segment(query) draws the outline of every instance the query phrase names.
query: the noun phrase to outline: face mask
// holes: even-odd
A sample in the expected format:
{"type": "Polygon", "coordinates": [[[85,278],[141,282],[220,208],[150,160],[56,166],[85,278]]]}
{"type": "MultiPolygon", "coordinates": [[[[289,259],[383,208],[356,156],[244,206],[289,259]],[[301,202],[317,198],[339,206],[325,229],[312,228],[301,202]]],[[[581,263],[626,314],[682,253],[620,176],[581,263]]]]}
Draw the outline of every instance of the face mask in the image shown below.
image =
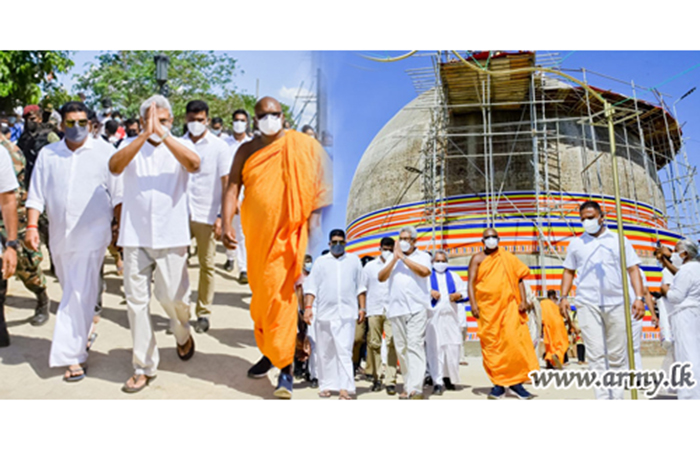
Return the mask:
{"type": "Polygon", "coordinates": [[[8,118],[8,122],[10,125],[14,125],[16,122],[16,117],[14,116],[12,116],[8,118]]]}
{"type": "Polygon", "coordinates": [[[269,114],[262,119],[258,121],[258,127],[262,133],[268,136],[273,136],[277,134],[282,128],[282,124],[281,117],[275,117],[269,114]]]}
{"type": "Polygon", "coordinates": [[[194,121],[192,122],[188,122],[187,125],[188,130],[191,136],[195,136],[196,137],[201,136],[206,130],[206,125],[200,122],[194,121]]]}
{"type": "Polygon", "coordinates": [[[65,127],[65,139],[72,142],[77,143],[84,141],[88,137],[89,133],[88,126],[81,127],[76,124],[71,128],[65,127]]]}
{"type": "Polygon", "coordinates": [[[38,123],[33,121],[27,121],[25,127],[29,132],[33,132],[37,130],[38,126],[38,123]]]}
{"type": "Polygon", "coordinates": [[[446,271],[448,264],[445,262],[437,262],[433,264],[433,266],[438,273],[443,273],[446,271]]]}
{"type": "Polygon", "coordinates": [[[233,124],[233,131],[238,134],[241,134],[245,132],[247,127],[247,123],[244,121],[234,121],[233,124]]]}
{"type": "Polygon", "coordinates": [[[392,259],[393,252],[388,250],[384,250],[381,254],[383,259],[388,262],[391,258],[392,259]]]}
{"type": "Polygon", "coordinates": [[[345,251],[345,246],[342,244],[334,244],[330,246],[330,251],[332,255],[337,257],[343,255],[345,251]]]}
{"type": "Polygon", "coordinates": [[[308,262],[304,264],[304,270],[307,272],[311,272],[312,267],[312,263],[308,262]]]}
{"type": "Polygon", "coordinates": [[[152,141],[158,145],[161,143],[161,139],[160,136],[155,133],[154,133],[150,135],[148,139],[152,141]]]}
{"type": "Polygon", "coordinates": [[[679,267],[683,264],[683,260],[681,257],[679,253],[673,252],[670,258],[670,262],[677,268],[679,267]]]}
{"type": "Polygon", "coordinates": [[[222,133],[222,129],[217,129],[219,130],[212,129],[211,132],[216,136],[220,136],[222,133]]]}
{"type": "Polygon", "coordinates": [[[113,136],[108,139],[110,143],[114,144],[115,143],[119,141],[117,140],[119,140],[117,136],[113,136]]]}
{"type": "Polygon", "coordinates": [[[138,135],[138,132],[135,130],[131,129],[127,129],[126,131],[126,135],[130,138],[134,137],[138,135]]]}
{"type": "Polygon", "coordinates": [[[598,222],[598,219],[586,219],[582,221],[583,226],[586,233],[591,234],[591,235],[596,233],[600,230],[601,226],[598,222]]]}
{"type": "Polygon", "coordinates": [[[498,238],[494,237],[489,237],[484,240],[484,243],[486,247],[486,248],[492,250],[498,247],[498,238]]]}
{"type": "Polygon", "coordinates": [[[411,245],[409,241],[401,240],[403,241],[399,241],[400,250],[405,253],[409,251],[411,247],[411,245]]]}

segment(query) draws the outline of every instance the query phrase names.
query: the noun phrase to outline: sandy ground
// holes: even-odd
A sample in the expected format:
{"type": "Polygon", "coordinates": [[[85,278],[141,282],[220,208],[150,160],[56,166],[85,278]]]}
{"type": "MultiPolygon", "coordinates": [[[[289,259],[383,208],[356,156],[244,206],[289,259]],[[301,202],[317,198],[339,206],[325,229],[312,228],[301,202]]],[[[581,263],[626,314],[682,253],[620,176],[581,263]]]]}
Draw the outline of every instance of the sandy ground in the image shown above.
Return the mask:
{"type": "MultiPolygon", "coordinates": [[[[261,356],[255,344],[249,312],[250,289],[237,283],[237,270],[231,273],[221,270],[225,258],[221,245],[217,252],[216,291],[210,329],[207,334],[194,334],[197,352],[191,360],[184,362],[176,357],[174,336],[165,334],[169,321],[156,299],[150,305],[161,357],[158,377],[143,391],[132,395],[121,393],[120,386],[131,376],[131,338],[123,295],[122,280],[117,276],[113,262],[107,257],[105,272],[107,290],[103,297],[103,313],[97,329],[99,335],[90,352],[88,376],[78,383],[67,383],[61,380],[65,369],[48,367],[48,357],[61,288],[55,276],[47,276],[52,315],[48,323],[40,327],[32,327],[28,322],[36,304],[33,296],[18,280],[11,280],[6,305],[6,315],[11,336],[11,347],[0,349],[0,399],[247,399],[271,398],[279,371],[273,370],[266,379],[254,380],[247,378],[246,371],[261,356]]],[[[480,356],[466,356],[467,364],[460,367],[461,383],[457,390],[431,399],[485,399],[491,387],[483,368],[480,356]]],[[[593,399],[593,391],[548,389],[532,391],[539,399],[593,399]]],[[[397,399],[383,392],[370,392],[370,382],[356,381],[358,399],[397,399]]],[[[294,399],[319,399],[316,391],[305,382],[295,381],[294,399]]],[[[197,261],[194,256],[190,261],[190,279],[195,300],[199,272],[197,261]]],[[[643,357],[645,369],[660,368],[662,356],[643,357]]],[[[564,370],[580,370],[586,367],[572,364],[564,370]]],[[[467,354],[479,354],[476,350],[467,354]]]]}

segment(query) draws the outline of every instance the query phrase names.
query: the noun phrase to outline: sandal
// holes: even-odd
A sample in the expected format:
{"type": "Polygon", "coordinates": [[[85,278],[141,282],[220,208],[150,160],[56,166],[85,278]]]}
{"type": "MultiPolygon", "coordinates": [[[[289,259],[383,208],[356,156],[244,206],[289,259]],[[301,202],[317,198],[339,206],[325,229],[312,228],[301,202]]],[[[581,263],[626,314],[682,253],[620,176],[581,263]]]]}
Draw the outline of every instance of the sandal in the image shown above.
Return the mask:
{"type": "Polygon", "coordinates": [[[352,398],[349,394],[342,395],[342,393],[339,397],[339,400],[353,400],[353,396],[352,398]]]}
{"type": "Polygon", "coordinates": [[[72,369],[68,368],[69,374],[70,374],[67,378],[64,374],[63,380],[67,382],[76,382],[81,380],[85,378],[87,371],[87,366],[81,366],[81,369],[72,369]]]}
{"type": "MultiPolygon", "coordinates": [[[[139,392],[149,385],[152,380],[156,378],[156,376],[148,376],[144,375],[146,380],[140,387],[128,386],[128,381],[122,387],[122,391],[126,393],[135,393],[139,392]]],[[[132,380],[132,378],[135,385],[140,375],[135,374],[129,379],[132,380]]]]}
{"type": "Polygon", "coordinates": [[[191,359],[195,352],[195,345],[192,336],[190,336],[188,341],[190,344],[190,349],[185,355],[181,354],[182,349],[186,348],[187,343],[183,345],[182,346],[176,343],[177,347],[177,354],[180,359],[184,361],[191,359]]]}
{"type": "Polygon", "coordinates": [[[326,390],[325,390],[318,393],[318,396],[322,398],[330,398],[332,394],[331,393],[330,391],[326,390]]]}

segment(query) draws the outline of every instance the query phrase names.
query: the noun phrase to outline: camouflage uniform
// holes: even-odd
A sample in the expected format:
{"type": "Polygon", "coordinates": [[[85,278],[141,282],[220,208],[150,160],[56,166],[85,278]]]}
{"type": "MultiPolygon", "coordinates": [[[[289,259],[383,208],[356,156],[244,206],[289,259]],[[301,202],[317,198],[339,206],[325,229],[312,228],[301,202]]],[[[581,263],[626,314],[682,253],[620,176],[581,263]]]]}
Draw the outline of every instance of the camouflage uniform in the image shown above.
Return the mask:
{"type": "MultiPolygon", "coordinates": [[[[14,167],[14,170],[20,187],[16,190],[18,210],[18,239],[20,240],[22,249],[17,253],[17,262],[16,275],[19,280],[23,282],[27,289],[38,295],[46,290],[46,280],[40,266],[43,256],[40,250],[36,251],[31,250],[24,244],[24,240],[26,232],[27,216],[25,204],[27,197],[27,193],[25,181],[25,157],[16,146],[12,151],[7,150],[10,154],[14,167]]],[[[3,241],[7,240],[4,224],[0,215],[0,231],[3,241]]]]}

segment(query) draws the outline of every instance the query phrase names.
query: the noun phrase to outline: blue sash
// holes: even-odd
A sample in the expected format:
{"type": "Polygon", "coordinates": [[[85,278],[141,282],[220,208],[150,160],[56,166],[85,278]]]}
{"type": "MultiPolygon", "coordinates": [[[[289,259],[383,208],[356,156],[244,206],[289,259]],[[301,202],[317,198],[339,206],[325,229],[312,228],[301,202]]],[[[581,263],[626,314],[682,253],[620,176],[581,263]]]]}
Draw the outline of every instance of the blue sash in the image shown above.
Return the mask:
{"type": "MultiPolygon", "coordinates": [[[[455,283],[454,285],[454,280],[449,269],[445,270],[446,285],[447,283],[448,294],[452,294],[456,292],[455,283]]],[[[435,291],[439,291],[439,288],[435,269],[433,270],[430,277],[431,289],[435,291]]],[[[431,295],[431,306],[434,308],[439,300],[435,300],[431,295]]]]}

